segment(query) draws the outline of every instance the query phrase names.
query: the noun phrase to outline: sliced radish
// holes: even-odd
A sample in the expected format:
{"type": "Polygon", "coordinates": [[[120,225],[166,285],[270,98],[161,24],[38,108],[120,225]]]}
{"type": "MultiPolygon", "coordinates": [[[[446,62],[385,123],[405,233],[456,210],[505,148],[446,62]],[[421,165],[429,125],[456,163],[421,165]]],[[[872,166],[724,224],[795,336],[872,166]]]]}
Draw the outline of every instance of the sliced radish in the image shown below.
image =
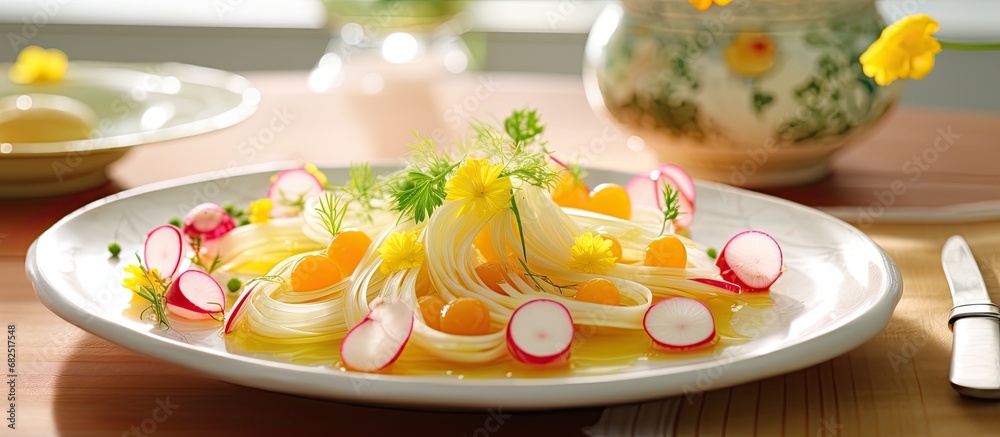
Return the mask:
{"type": "Polygon", "coordinates": [[[165,297],[166,306],[170,313],[188,319],[209,319],[211,315],[223,312],[225,307],[225,293],[222,287],[213,277],[206,273],[198,270],[189,270],[180,274],[170,286],[165,297]]]}
{"type": "Polygon", "coordinates": [[[519,361],[531,364],[562,364],[568,359],[574,333],[574,328],[571,314],[564,305],[549,299],[536,299],[522,305],[514,311],[508,323],[506,338],[509,351],[519,361]]]}
{"type": "Polygon", "coordinates": [[[761,231],[749,230],[740,233],[731,238],[726,244],[716,260],[716,265],[720,268],[723,279],[740,285],[743,292],[756,292],[768,290],[771,286],[782,274],[783,257],[779,244],[769,235],[761,231]]]}
{"type": "Polygon", "coordinates": [[[154,229],[147,234],[144,245],[143,256],[144,267],[148,270],[157,269],[161,278],[172,278],[176,273],[183,257],[184,245],[181,230],[172,225],[163,225],[154,229]]]}
{"type": "Polygon", "coordinates": [[[741,291],[741,286],[735,283],[721,280],[708,278],[692,278],[689,280],[712,286],[733,294],[739,294],[741,291]]]}
{"type": "Polygon", "coordinates": [[[234,220],[222,207],[212,203],[203,203],[192,208],[185,217],[183,228],[184,233],[190,237],[195,238],[199,238],[204,242],[216,239],[227,233],[236,227],[234,220]]]}
{"type": "Polygon", "coordinates": [[[707,306],[694,299],[679,297],[674,297],[662,301],[652,306],[647,310],[643,319],[643,326],[646,332],[658,346],[677,351],[691,350],[711,344],[716,339],[716,332],[714,318],[707,306]]]}
{"type": "Polygon", "coordinates": [[[411,334],[414,322],[413,310],[402,301],[378,303],[362,321],[351,329],[341,343],[340,353],[343,363],[350,369],[367,372],[373,372],[384,368],[391,364],[399,357],[411,334]]]}
{"type": "Polygon", "coordinates": [[[244,305],[253,292],[259,282],[255,282],[253,285],[246,287],[244,291],[237,299],[225,320],[224,329],[224,334],[230,334],[236,326],[236,322],[242,319],[244,317],[241,313],[244,305]]]}
{"type": "Polygon", "coordinates": [[[678,200],[680,214],[674,222],[677,227],[689,227],[693,221],[695,209],[695,188],[692,180],[681,168],[671,164],[667,164],[650,172],[637,175],[626,184],[625,188],[634,204],[654,207],[662,210],[665,206],[663,202],[663,188],[669,185],[679,192],[678,200]]]}
{"type": "Polygon", "coordinates": [[[324,192],[323,184],[311,173],[304,169],[300,168],[283,171],[277,174],[266,195],[274,204],[271,215],[277,217],[291,216],[297,214],[302,208],[289,205],[291,203],[306,199],[324,192]]]}

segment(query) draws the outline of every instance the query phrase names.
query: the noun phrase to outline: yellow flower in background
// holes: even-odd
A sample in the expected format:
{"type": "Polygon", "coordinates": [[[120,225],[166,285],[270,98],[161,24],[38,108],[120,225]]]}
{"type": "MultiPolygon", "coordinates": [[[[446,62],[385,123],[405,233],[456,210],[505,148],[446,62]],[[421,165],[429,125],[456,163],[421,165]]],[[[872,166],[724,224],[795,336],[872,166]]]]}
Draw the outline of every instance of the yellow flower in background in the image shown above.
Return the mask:
{"type": "Polygon", "coordinates": [[[248,208],[249,212],[248,222],[255,224],[265,224],[269,222],[270,218],[270,213],[274,205],[270,199],[261,199],[251,202],[248,208]]]}
{"type": "Polygon", "coordinates": [[[328,182],[327,177],[313,164],[309,163],[304,166],[304,168],[307,172],[311,174],[319,181],[321,185],[325,186],[328,182]]]}
{"type": "Polygon", "coordinates": [[[759,77],[772,70],[775,64],[776,44],[772,36],[762,33],[745,32],[736,34],[724,52],[724,58],[730,70],[737,74],[747,77],[759,77]]]}
{"type": "Polygon", "coordinates": [[[604,274],[609,270],[614,267],[618,257],[613,256],[612,245],[612,241],[595,234],[588,232],[580,236],[574,237],[574,244],[571,249],[571,253],[569,266],[572,270],[584,273],[597,274],[604,274]]]}
{"type": "Polygon", "coordinates": [[[386,240],[378,249],[379,255],[382,260],[380,267],[381,273],[388,274],[400,270],[418,267],[422,264],[424,257],[424,245],[418,241],[420,231],[410,231],[408,232],[396,232],[390,235],[386,240]]]}
{"type": "Polygon", "coordinates": [[[689,4],[690,3],[697,9],[701,11],[707,10],[711,7],[713,3],[722,6],[729,4],[733,0],[689,0],[689,4]]]}
{"type": "Polygon", "coordinates": [[[459,213],[463,214],[471,209],[482,216],[492,215],[510,202],[512,185],[510,177],[498,177],[504,167],[500,164],[492,165],[486,160],[471,159],[466,161],[446,183],[445,190],[447,194],[446,200],[464,202],[459,213]]]}
{"type": "Polygon", "coordinates": [[[865,75],[874,79],[879,85],[886,86],[898,79],[922,79],[933,69],[935,54],[941,51],[941,45],[932,35],[939,30],[939,24],[932,18],[924,14],[908,16],[885,28],[878,39],[861,55],[860,60],[865,75]]]}
{"type": "Polygon", "coordinates": [[[15,63],[8,72],[9,79],[13,82],[19,84],[27,84],[41,82],[53,82],[61,80],[64,76],[68,66],[68,60],[65,53],[57,49],[46,49],[32,45],[24,48],[18,55],[15,63]]]}
{"type": "Polygon", "coordinates": [[[148,270],[148,275],[143,273],[143,268],[134,264],[130,264],[123,269],[125,273],[131,275],[131,277],[126,276],[123,279],[122,285],[126,288],[138,294],[140,290],[140,287],[153,287],[154,289],[158,287],[161,280],[157,269],[148,270]]]}

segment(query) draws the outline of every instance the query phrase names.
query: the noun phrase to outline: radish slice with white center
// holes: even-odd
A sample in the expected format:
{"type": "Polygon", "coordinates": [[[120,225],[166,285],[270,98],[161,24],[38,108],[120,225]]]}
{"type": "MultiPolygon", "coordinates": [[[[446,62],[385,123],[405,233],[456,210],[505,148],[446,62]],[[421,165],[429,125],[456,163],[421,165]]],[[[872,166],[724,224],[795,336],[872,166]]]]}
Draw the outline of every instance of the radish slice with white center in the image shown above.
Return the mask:
{"type": "Polygon", "coordinates": [[[411,335],[414,322],[413,310],[402,301],[377,303],[365,318],[348,332],[341,344],[340,353],[341,359],[346,367],[357,371],[370,372],[377,371],[386,367],[391,364],[398,358],[411,335]]]}
{"type": "Polygon", "coordinates": [[[240,320],[245,316],[241,313],[244,305],[255,290],[256,286],[259,282],[255,282],[252,286],[246,287],[244,291],[237,299],[225,320],[224,329],[224,334],[230,334],[236,326],[236,322],[240,320]]]}
{"type": "Polygon", "coordinates": [[[191,238],[199,238],[204,242],[216,239],[224,235],[236,227],[236,225],[230,214],[224,208],[212,203],[203,203],[192,208],[186,216],[183,225],[183,232],[191,238]]]}
{"type": "Polygon", "coordinates": [[[324,187],[314,175],[305,169],[300,168],[283,171],[277,174],[267,193],[267,197],[273,202],[272,215],[278,217],[291,216],[297,214],[300,208],[289,206],[290,203],[306,199],[324,192],[324,187]]]}
{"type": "Polygon", "coordinates": [[[749,230],[740,233],[730,239],[719,255],[716,264],[720,269],[723,279],[740,285],[743,292],[756,292],[769,290],[772,285],[782,274],[783,257],[779,244],[769,235],[761,231],[749,230]]]}
{"type": "Polygon", "coordinates": [[[677,227],[689,227],[693,221],[695,206],[695,190],[693,182],[688,175],[675,165],[667,164],[651,172],[637,175],[624,186],[634,204],[652,207],[662,210],[665,206],[663,200],[663,188],[669,185],[678,192],[678,204],[680,215],[673,221],[677,227]]]}
{"type": "Polygon", "coordinates": [[[547,299],[536,299],[522,305],[513,312],[508,323],[506,336],[509,352],[519,361],[530,364],[562,364],[568,359],[574,334],[574,328],[571,314],[565,306],[553,300],[547,299]]]}
{"type": "Polygon", "coordinates": [[[711,312],[705,305],[694,299],[679,297],[674,297],[662,301],[650,307],[645,314],[643,321],[643,326],[646,332],[658,346],[676,351],[689,350],[709,345],[715,340],[716,336],[715,322],[711,312]]]}
{"type": "Polygon", "coordinates": [[[171,284],[164,299],[169,313],[192,320],[211,318],[211,315],[225,311],[225,293],[222,287],[213,277],[206,273],[198,270],[189,270],[180,274],[171,284]]]}
{"type": "Polygon", "coordinates": [[[176,273],[183,257],[184,245],[182,234],[180,229],[172,225],[162,225],[149,232],[146,237],[143,250],[143,260],[145,268],[149,270],[157,269],[160,277],[165,279],[173,277],[176,273]]]}
{"type": "Polygon", "coordinates": [[[741,291],[741,286],[735,283],[730,282],[716,279],[706,278],[692,278],[689,280],[712,286],[726,292],[734,294],[739,294],[741,291]]]}

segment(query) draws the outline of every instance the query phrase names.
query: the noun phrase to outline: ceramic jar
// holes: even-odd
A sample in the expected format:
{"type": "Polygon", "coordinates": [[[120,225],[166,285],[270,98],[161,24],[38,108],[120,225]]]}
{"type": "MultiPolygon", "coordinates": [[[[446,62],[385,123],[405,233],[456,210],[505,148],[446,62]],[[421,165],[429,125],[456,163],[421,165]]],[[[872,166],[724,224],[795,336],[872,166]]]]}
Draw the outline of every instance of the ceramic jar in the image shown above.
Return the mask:
{"type": "Polygon", "coordinates": [[[595,23],[587,42],[584,78],[591,106],[612,118],[655,150],[663,161],[677,163],[697,177],[750,187],[794,185],[813,181],[828,175],[830,155],[870,130],[897,102],[902,92],[900,82],[883,88],[863,74],[858,58],[879,35],[885,25],[872,0],[735,0],[727,6],[698,11],[686,0],[625,0],[608,6],[595,23]]]}

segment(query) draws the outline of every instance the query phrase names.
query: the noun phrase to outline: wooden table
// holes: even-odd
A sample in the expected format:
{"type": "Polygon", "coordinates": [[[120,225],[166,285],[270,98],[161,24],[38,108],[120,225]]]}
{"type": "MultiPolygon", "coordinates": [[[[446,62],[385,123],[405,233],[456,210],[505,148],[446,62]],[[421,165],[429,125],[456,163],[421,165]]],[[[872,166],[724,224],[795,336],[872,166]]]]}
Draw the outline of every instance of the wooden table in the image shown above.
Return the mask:
{"type": "MultiPolygon", "coordinates": [[[[220,132],[137,149],[111,169],[114,184],[65,198],[0,202],[0,325],[16,324],[19,375],[17,385],[17,432],[5,428],[0,435],[126,435],[155,429],[156,435],[284,435],[309,431],[355,435],[577,435],[590,425],[593,435],[652,434],[656,430],[697,435],[990,435],[1000,423],[1000,404],[957,397],[947,382],[951,338],[945,322],[951,305],[938,254],[945,238],[954,233],[964,233],[980,261],[994,300],[1000,302],[1000,219],[954,226],[937,224],[864,223],[864,230],[896,260],[904,279],[904,295],[887,330],[861,347],[821,365],[774,378],[695,396],[628,406],[544,412],[485,412],[460,414],[383,409],[303,399],[218,382],[132,352],[92,336],[53,315],[36,300],[24,273],[25,252],[31,241],[62,216],[92,200],[137,185],[200,172],[223,174],[226,168],[286,159],[339,165],[358,160],[396,161],[405,149],[411,127],[446,141],[471,116],[499,115],[527,103],[540,109],[549,125],[548,136],[558,153],[568,155],[603,142],[608,147],[590,158],[595,166],[630,170],[651,168],[652,152],[625,147],[628,134],[597,121],[587,106],[578,77],[485,74],[408,88],[391,82],[378,96],[340,91],[320,95],[309,91],[301,72],[250,75],[264,96],[259,112],[247,122],[220,132]],[[171,404],[171,414],[158,423],[153,417],[155,407],[171,404]],[[246,141],[250,136],[268,140],[256,147],[246,141]]],[[[994,142],[999,115],[904,109],[894,114],[874,137],[837,157],[835,176],[811,186],[772,192],[813,205],[848,207],[841,212],[868,206],[896,179],[903,179],[905,162],[931,145],[939,127],[961,134],[956,147],[941,156],[888,207],[897,210],[990,200],[1000,191],[1000,174],[994,142]]]]}

